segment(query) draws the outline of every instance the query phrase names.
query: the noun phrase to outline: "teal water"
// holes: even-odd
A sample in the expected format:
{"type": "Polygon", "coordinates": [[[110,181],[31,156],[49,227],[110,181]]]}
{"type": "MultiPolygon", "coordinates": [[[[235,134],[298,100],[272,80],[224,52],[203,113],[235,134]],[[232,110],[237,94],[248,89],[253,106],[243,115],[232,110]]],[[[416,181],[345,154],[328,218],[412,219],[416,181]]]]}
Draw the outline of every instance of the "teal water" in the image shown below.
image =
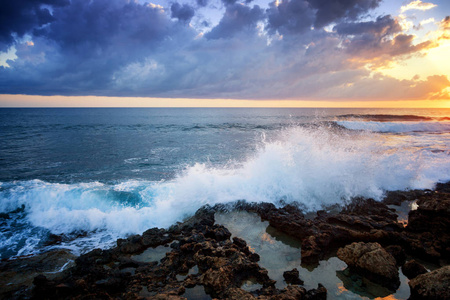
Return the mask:
{"type": "Polygon", "coordinates": [[[100,108],[2,109],[0,114],[0,258],[36,253],[53,248],[70,248],[77,254],[99,247],[106,248],[114,244],[116,239],[142,232],[151,227],[167,227],[194,213],[202,205],[244,200],[254,202],[296,202],[306,210],[313,211],[327,205],[340,204],[357,195],[381,199],[385,191],[412,188],[431,188],[437,182],[450,180],[450,110],[422,109],[399,110],[365,109],[226,109],[100,108]]]}

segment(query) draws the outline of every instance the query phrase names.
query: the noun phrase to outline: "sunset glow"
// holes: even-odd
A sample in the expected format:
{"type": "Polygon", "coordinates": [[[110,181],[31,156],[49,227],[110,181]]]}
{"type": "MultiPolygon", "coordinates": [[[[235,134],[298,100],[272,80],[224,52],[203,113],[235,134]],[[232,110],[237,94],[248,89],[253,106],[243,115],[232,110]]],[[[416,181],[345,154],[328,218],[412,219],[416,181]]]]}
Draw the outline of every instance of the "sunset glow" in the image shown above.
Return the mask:
{"type": "Polygon", "coordinates": [[[410,100],[388,101],[353,101],[301,100],[247,100],[225,99],[196,99],[176,98],[172,99],[162,98],[122,97],[79,96],[41,96],[19,95],[0,95],[0,102],[3,107],[284,107],[337,108],[349,108],[353,107],[358,108],[402,108],[406,107],[415,108],[450,108],[450,100],[410,100]]]}
{"type": "Polygon", "coordinates": [[[450,11],[450,4],[447,0],[414,1],[356,0],[328,6],[317,0],[260,0],[240,2],[233,0],[205,0],[172,2],[160,0],[154,2],[117,0],[112,1],[100,0],[89,1],[79,0],[63,1],[55,0],[43,6],[37,1],[23,5],[9,5],[0,14],[7,24],[0,33],[0,106],[10,107],[39,106],[75,107],[79,106],[194,107],[450,107],[450,62],[448,55],[450,48],[450,17],[444,13],[450,11]]]}

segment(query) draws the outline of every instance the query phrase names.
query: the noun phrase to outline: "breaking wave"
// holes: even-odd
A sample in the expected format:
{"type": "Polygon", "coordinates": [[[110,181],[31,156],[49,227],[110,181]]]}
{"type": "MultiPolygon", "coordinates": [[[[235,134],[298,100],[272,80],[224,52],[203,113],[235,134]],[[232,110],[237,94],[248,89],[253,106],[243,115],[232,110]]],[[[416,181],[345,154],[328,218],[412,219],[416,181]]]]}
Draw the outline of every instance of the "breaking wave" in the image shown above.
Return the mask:
{"type": "MultiPolygon", "coordinates": [[[[307,210],[316,210],[329,205],[342,203],[356,196],[360,196],[381,199],[385,191],[421,188],[432,188],[437,181],[450,181],[450,161],[448,153],[431,151],[427,148],[413,147],[401,140],[391,140],[387,137],[376,133],[338,130],[334,128],[322,128],[316,129],[298,127],[282,130],[277,140],[265,143],[253,155],[243,162],[230,162],[225,168],[199,163],[188,166],[178,175],[163,181],[144,181],[130,180],[114,183],[102,183],[98,182],[63,184],[37,180],[0,183],[0,212],[4,213],[0,222],[6,222],[11,231],[3,231],[0,236],[0,252],[9,251],[9,256],[32,253],[43,246],[51,234],[61,235],[63,242],[54,247],[68,247],[80,252],[90,250],[96,247],[109,247],[119,237],[142,232],[151,227],[167,227],[194,213],[202,205],[244,200],[252,202],[296,202],[307,210]]],[[[393,132],[427,127],[421,123],[410,124],[374,123],[375,131],[387,130],[393,132]]],[[[339,121],[339,125],[352,129],[372,130],[370,122],[339,121]]],[[[450,130],[450,124],[430,123],[434,131],[450,130]]]]}
{"type": "Polygon", "coordinates": [[[351,130],[363,130],[377,132],[388,132],[392,133],[413,132],[427,132],[446,133],[450,132],[450,122],[446,121],[447,122],[380,122],[370,121],[366,122],[362,121],[336,121],[337,124],[351,130]]]}

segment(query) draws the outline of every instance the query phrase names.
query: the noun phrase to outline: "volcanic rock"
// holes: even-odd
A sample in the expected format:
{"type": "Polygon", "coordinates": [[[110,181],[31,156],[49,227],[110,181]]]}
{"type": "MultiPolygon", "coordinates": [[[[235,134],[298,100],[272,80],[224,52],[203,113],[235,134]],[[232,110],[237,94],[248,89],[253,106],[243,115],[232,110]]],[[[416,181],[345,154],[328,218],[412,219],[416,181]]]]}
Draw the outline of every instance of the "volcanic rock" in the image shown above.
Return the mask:
{"type": "Polygon", "coordinates": [[[9,299],[14,298],[18,290],[22,296],[30,293],[30,288],[35,277],[42,273],[46,273],[46,276],[42,275],[42,277],[53,279],[62,276],[62,272],[74,265],[75,256],[66,250],[54,250],[38,255],[2,261],[0,264],[0,299],[9,299]]]}
{"type": "Polygon", "coordinates": [[[426,268],[414,260],[410,260],[402,266],[402,271],[405,276],[409,279],[412,279],[418,276],[419,275],[424,274],[428,272],[426,268]]]}
{"type": "Polygon", "coordinates": [[[377,243],[366,243],[361,242],[357,243],[354,243],[338,250],[337,255],[340,259],[347,263],[349,267],[362,275],[375,282],[395,290],[400,284],[398,271],[395,258],[385,250],[377,243]]]}
{"type": "Polygon", "coordinates": [[[286,283],[291,284],[299,285],[303,285],[304,283],[299,277],[299,272],[295,267],[293,270],[289,271],[285,271],[283,274],[284,280],[285,278],[286,283]]]}
{"type": "Polygon", "coordinates": [[[450,299],[450,266],[446,266],[441,268],[425,274],[420,275],[410,281],[409,284],[411,291],[411,300],[420,299],[434,300],[443,299],[450,299]]]}

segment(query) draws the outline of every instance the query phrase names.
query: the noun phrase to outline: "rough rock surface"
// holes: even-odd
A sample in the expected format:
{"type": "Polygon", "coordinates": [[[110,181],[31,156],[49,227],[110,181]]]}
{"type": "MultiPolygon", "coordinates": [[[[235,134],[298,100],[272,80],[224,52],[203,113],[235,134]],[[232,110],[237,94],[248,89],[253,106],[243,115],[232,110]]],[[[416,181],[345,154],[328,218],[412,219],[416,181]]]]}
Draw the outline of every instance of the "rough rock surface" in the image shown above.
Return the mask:
{"type": "Polygon", "coordinates": [[[450,193],[446,192],[446,185],[441,185],[441,190],[437,190],[433,192],[429,192],[428,196],[420,198],[417,202],[419,206],[417,210],[414,210],[409,213],[409,222],[406,228],[408,235],[408,245],[413,252],[418,252],[424,258],[430,258],[437,262],[441,259],[450,257],[450,193]]]}
{"type": "Polygon", "coordinates": [[[428,272],[426,268],[425,267],[414,260],[410,260],[402,266],[402,270],[403,274],[409,279],[412,279],[418,276],[419,275],[424,274],[428,272]]]}
{"type": "Polygon", "coordinates": [[[446,266],[441,268],[425,274],[420,275],[410,281],[409,284],[411,291],[411,295],[410,299],[425,299],[429,300],[446,299],[450,299],[450,266],[446,266]]]}
{"type": "Polygon", "coordinates": [[[303,285],[304,284],[303,280],[301,280],[299,276],[299,272],[295,267],[293,270],[289,271],[285,271],[283,274],[284,280],[285,278],[286,283],[291,284],[299,285],[303,285]]]}
{"type": "Polygon", "coordinates": [[[258,213],[263,220],[269,221],[271,226],[289,235],[298,239],[302,242],[302,264],[316,264],[339,248],[354,242],[376,242],[384,246],[396,257],[398,265],[403,265],[406,254],[436,263],[449,263],[439,261],[450,257],[450,183],[437,185],[436,190],[389,192],[382,203],[371,199],[356,198],[339,212],[318,211],[315,218],[308,218],[296,205],[289,205],[279,208],[272,204],[264,203],[255,205],[242,202],[236,203],[235,208],[258,213]],[[403,201],[414,201],[419,205],[418,209],[410,212],[407,226],[397,220],[395,209],[388,207],[387,204],[399,204],[403,201]]]}
{"type": "Polygon", "coordinates": [[[63,271],[74,265],[74,262],[76,257],[67,250],[55,250],[34,256],[18,258],[17,259],[2,261],[0,264],[0,299],[9,299],[22,296],[30,293],[33,279],[40,274],[44,274],[49,278],[53,279],[61,276],[63,271]]]}
{"type": "Polygon", "coordinates": [[[116,248],[105,250],[96,249],[77,258],[75,266],[64,276],[52,279],[42,274],[35,277],[33,282],[32,299],[83,299],[87,298],[102,299],[183,299],[188,289],[200,287],[213,298],[226,299],[326,299],[326,289],[322,286],[308,291],[302,287],[295,286],[281,290],[275,289],[275,282],[269,278],[267,271],[258,265],[259,256],[251,251],[244,240],[237,238],[230,240],[231,233],[224,227],[214,224],[214,211],[207,206],[198,211],[194,217],[184,223],[173,226],[167,230],[154,228],[147,231],[142,235],[135,235],[125,239],[118,240],[116,248]],[[161,261],[136,261],[133,256],[154,247],[171,244],[169,249],[161,261]],[[250,279],[254,280],[262,287],[258,290],[249,292],[241,289],[241,285],[250,279]]]}
{"type": "Polygon", "coordinates": [[[381,284],[389,288],[396,289],[400,284],[398,271],[395,258],[385,250],[377,243],[366,243],[361,242],[357,243],[353,243],[338,250],[337,255],[339,258],[348,264],[350,268],[365,276],[373,281],[381,284]]]}
{"type": "MultiPolygon", "coordinates": [[[[8,274],[19,273],[19,266],[29,258],[20,259],[15,262],[2,262],[0,266],[0,298],[21,299],[32,297],[49,299],[115,298],[138,299],[142,298],[159,299],[182,299],[189,290],[201,287],[210,295],[219,299],[326,299],[326,289],[322,287],[308,291],[297,285],[291,285],[283,290],[276,289],[266,270],[258,265],[259,255],[251,251],[244,240],[236,238],[230,241],[230,233],[225,227],[214,225],[214,214],[216,210],[231,206],[218,205],[213,209],[207,207],[201,208],[191,219],[167,229],[152,228],[141,234],[118,240],[117,247],[107,250],[97,249],[77,258],[75,266],[62,273],[50,273],[46,270],[32,267],[21,269],[22,275],[27,280],[17,285],[6,285],[11,282],[8,274]],[[137,261],[132,257],[152,248],[171,245],[162,261],[137,261]],[[262,286],[258,291],[247,292],[239,287],[250,278],[262,286]],[[30,284],[34,277],[34,285],[30,284]]],[[[423,259],[439,265],[447,265],[450,254],[450,183],[437,185],[436,190],[389,192],[382,203],[371,199],[355,199],[343,208],[336,207],[321,211],[311,218],[294,204],[277,207],[270,203],[249,204],[241,201],[234,204],[231,208],[255,212],[273,227],[301,241],[302,264],[315,265],[322,259],[334,254],[336,250],[356,242],[377,243],[387,251],[376,250],[373,260],[389,257],[383,252],[391,254],[398,268],[404,264],[406,256],[423,259]],[[391,205],[399,205],[404,201],[416,201],[418,209],[410,212],[407,226],[397,221],[397,215],[391,205]]],[[[414,297],[439,297],[446,294],[446,286],[427,278],[432,272],[418,276],[410,282],[414,297]]],[[[445,272],[441,270],[437,280],[448,280],[448,266],[445,272]]],[[[356,267],[368,274],[378,274],[367,266],[356,267]]],[[[50,266],[52,260],[43,262],[43,266],[50,266]]],[[[388,258],[389,264],[392,269],[392,259],[388,258]]],[[[7,213],[0,218],[8,218],[7,213]]]]}

